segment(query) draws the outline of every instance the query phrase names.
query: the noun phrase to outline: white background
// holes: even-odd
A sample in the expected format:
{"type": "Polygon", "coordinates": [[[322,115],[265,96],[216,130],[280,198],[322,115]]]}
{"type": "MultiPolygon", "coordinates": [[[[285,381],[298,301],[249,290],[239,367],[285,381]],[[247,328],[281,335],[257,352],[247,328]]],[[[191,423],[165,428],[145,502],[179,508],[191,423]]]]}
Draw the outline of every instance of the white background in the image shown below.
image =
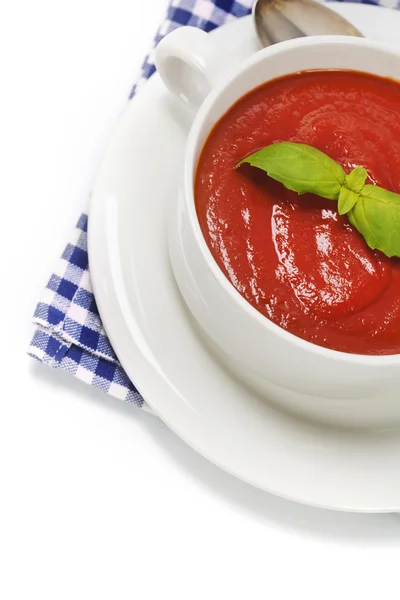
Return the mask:
{"type": "Polygon", "coordinates": [[[55,372],[28,359],[25,353],[32,332],[30,318],[55,261],[62,250],[80,212],[84,208],[108,136],[123,107],[144,56],[166,6],[166,0],[21,0],[3,4],[0,13],[0,185],[2,214],[0,244],[1,393],[0,408],[0,597],[5,600],[40,598],[44,600],[160,599],[167,596],[178,600],[255,598],[284,599],[303,597],[319,599],[399,598],[400,517],[396,515],[357,515],[326,512],[298,505],[264,494],[228,476],[186,447],[157,418],[96,392],[62,372],[55,372]]]}

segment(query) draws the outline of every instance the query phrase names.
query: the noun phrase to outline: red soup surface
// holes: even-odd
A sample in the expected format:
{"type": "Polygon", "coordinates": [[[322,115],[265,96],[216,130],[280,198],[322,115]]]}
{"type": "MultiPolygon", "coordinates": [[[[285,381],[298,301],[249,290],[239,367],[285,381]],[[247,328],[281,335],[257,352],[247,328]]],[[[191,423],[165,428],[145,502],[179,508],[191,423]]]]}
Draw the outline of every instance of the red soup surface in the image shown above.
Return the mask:
{"type": "Polygon", "coordinates": [[[347,173],[356,166],[365,166],[369,174],[368,183],[374,183],[394,192],[400,193],[400,85],[394,81],[352,71],[328,70],[303,72],[273,80],[252,91],[236,103],[215,126],[206,142],[200,157],[195,182],[196,207],[201,229],[214,258],[226,276],[242,296],[263,315],[287,331],[315,344],[344,352],[376,355],[400,353],[400,259],[389,259],[378,251],[370,250],[362,237],[349,223],[347,217],[338,215],[336,202],[323,199],[310,194],[299,196],[268,177],[264,172],[246,165],[235,171],[234,166],[242,158],[267,145],[281,141],[301,142],[314,146],[340,163],[347,173]]]}

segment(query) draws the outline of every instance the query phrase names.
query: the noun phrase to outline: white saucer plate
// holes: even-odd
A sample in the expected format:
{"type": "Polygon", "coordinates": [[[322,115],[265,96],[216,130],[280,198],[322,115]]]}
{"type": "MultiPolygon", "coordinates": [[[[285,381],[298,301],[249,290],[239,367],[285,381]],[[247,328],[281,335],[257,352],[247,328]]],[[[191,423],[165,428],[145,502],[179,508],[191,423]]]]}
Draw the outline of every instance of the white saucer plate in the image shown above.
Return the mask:
{"type": "MultiPolygon", "coordinates": [[[[181,438],[207,458],[232,474],[258,487],[278,495],[312,505],[344,510],[378,512],[392,512],[400,509],[400,429],[352,429],[323,425],[285,412],[261,399],[224,370],[199,338],[179,294],[170,268],[167,245],[167,216],[176,198],[178,182],[182,172],[184,146],[191,120],[167,93],[158,76],[154,75],[130,103],[115,130],[105,154],[92,197],[89,224],[89,253],[92,281],[102,320],[115,350],[124,368],[150,406],[181,438]]],[[[356,25],[366,36],[400,48],[400,12],[368,5],[333,3],[332,7],[356,25]]],[[[243,18],[217,30],[211,34],[231,51],[232,60],[240,60],[258,49],[250,18],[243,18]]]]}

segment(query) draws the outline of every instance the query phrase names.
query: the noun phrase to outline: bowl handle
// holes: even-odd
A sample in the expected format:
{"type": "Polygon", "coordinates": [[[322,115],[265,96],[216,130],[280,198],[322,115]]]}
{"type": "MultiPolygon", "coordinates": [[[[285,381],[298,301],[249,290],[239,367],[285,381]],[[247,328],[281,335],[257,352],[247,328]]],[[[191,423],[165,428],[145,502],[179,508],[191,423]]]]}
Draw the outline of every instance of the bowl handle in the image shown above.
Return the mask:
{"type": "Polygon", "coordinates": [[[178,28],[163,38],[157,46],[155,54],[155,63],[158,71],[165,85],[170,92],[181,99],[187,107],[197,108],[220,79],[228,60],[227,51],[222,48],[205,32],[194,27],[187,26],[178,28]]]}

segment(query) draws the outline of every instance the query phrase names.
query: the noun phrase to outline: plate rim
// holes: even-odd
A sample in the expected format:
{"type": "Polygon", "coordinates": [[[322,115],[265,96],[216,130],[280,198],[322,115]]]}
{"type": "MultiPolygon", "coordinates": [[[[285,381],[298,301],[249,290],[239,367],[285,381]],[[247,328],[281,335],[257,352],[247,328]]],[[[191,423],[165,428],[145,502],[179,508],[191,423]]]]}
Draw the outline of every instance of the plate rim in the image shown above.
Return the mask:
{"type": "MultiPolygon", "coordinates": [[[[399,504],[382,507],[366,507],[338,506],[302,498],[260,485],[238,473],[231,467],[220,463],[215,457],[211,456],[195,443],[189,440],[185,436],[163,413],[157,401],[159,382],[155,387],[150,377],[146,384],[147,388],[154,388],[143,395],[146,401],[163,421],[183,440],[203,456],[224,470],[254,486],[265,490],[276,495],[292,500],[314,506],[332,509],[360,512],[392,512],[400,509],[400,498],[399,504]]],[[[118,356],[120,348],[120,342],[114,334],[114,325],[110,326],[113,316],[109,317],[99,281],[102,274],[96,251],[97,238],[96,225],[96,217],[98,206],[98,198],[102,198],[98,188],[98,176],[92,193],[89,210],[88,243],[91,276],[93,287],[101,318],[110,338],[112,344],[118,356]]],[[[124,124],[124,119],[129,111],[134,110],[135,104],[135,96],[128,104],[112,135],[100,166],[99,173],[104,169],[107,161],[108,152],[124,124]]],[[[369,5],[345,3],[340,3],[341,13],[346,11],[346,5],[357,11],[375,12],[375,10],[390,12],[390,18],[395,11],[391,9],[369,5]]],[[[151,91],[152,87],[160,84],[159,76],[155,75],[146,84],[146,88],[151,91]]],[[[130,366],[126,365],[126,369],[133,382],[137,381],[136,375],[139,371],[136,363],[132,377],[130,366]]],[[[224,30],[237,26],[239,21],[244,21],[252,18],[249,16],[223,26],[224,30]]],[[[155,376],[154,366],[150,366],[153,370],[151,377],[155,376]]],[[[162,386],[166,384],[165,379],[161,377],[162,386]]],[[[150,362],[143,356],[144,361],[149,366],[150,362]]],[[[212,33],[218,36],[218,29],[212,33]]],[[[328,3],[332,6],[337,3],[328,3]]],[[[139,382],[138,389],[142,387],[139,382]]]]}

